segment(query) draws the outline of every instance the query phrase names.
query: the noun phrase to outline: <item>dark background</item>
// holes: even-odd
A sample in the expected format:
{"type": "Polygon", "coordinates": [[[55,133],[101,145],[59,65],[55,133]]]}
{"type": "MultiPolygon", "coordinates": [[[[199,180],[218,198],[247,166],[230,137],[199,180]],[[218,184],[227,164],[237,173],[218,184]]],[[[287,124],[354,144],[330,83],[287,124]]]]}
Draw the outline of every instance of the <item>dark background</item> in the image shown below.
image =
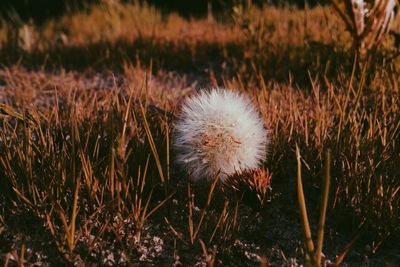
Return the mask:
{"type": "MultiPolygon", "coordinates": [[[[10,20],[15,22],[20,21],[26,21],[31,19],[36,23],[40,24],[51,18],[59,16],[66,12],[75,12],[84,8],[92,4],[98,4],[102,0],[0,0],[0,15],[3,19],[10,20]]],[[[201,17],[207,15],[207,0],[140,0],[141,3],[146,2],[151,5],[155,6],[165,13],[176,12],[185,17],[201,17]]],[[[248,0],[212,0],[213,12],[218,13],[231,9],[233,5],[240,3],[246,3],[248,0]]],[[[295,5],[303,8],[306,0],[252,0],[253,4],[260,6],[264,4],[283,5],[295,5]]],[[[308,0],[307,3],[312,6],[318,3],[326,3],[327,0],[317,1],[319,0],[308,0]]],[[[129,0],[123,2],[130,2],[129,0]]]]}

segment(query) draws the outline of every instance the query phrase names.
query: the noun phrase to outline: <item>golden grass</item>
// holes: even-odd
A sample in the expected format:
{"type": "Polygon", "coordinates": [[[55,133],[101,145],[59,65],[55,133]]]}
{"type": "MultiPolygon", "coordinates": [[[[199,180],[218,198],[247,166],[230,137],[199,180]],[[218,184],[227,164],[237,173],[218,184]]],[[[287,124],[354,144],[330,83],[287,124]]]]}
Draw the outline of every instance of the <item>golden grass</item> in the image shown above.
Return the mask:
{"type": "MultiPolygon", "coordinates": [[[[7,231],[11,214],[19,214],[20,224],[26,224],[24,216],[35,218],[45,239],[56,245],[52,263],[77,262],[81,259],[96,263],[103,260],[101,253],[110,242],[126,255],[129,263],[137,263],[142,247],[157,227],[162,228],[162,237],[173,250],[168,261],[180,251],[190,251],[191,259],[185,259],[183,264],[193,264],[198,255],[203,255],[211,266],[219,256],[222,260],[234,245],[263,214],[246,211],[240,196],[227,194],[218,184],[190,185],[185,174],[174,165],[170,145],[174,119],[179,113],[180,100],[204,86],[226,86],[250,95],[259,109],[272,136],[272,146],[266,167],[272,175],[271,184],[283,184],[290,189],[295,183],[298,165],[296,158],[296,143],[301,151],[302,179],[306,199],[314,186],[321,187],[320,176],[331,177],[330,203],[324,196],[324,210],[328,204],[327,222],[335,229],[356,230],[360,224],[369,235],[367,241],[375,251],[383,240],[398,233],[400,194],[399,150],[400,128],[399,76],[395,60],[388,60],[390,39],[382,51],[363,61],[354,58],[342,25],[327,7],[307,10],[268,8],[235,11],[230,20],[209,23],[205,20],[185,20],[176,15],[163,15],[149,6],[118,5],[111,7],[96,7],[84,13],[69,15],[49,22],[37,31],[32,50],[25,51],[3,36],[4,26],[0,30],[1,49],[0,56],[5,64],[0,70],[0,200],[0,235],[7,231]],[[324,172],[327,162],[324,156],[327,150],[331,151],[330,174],[324,172]]],[[[318,231],[317,252],[322,250],[323,226],[318,231]]],[[[30,256],[23,245],[14,248],[25,259],[30,256]]],[[[147,259],[157,261],[158,254],[147,259]]]]}

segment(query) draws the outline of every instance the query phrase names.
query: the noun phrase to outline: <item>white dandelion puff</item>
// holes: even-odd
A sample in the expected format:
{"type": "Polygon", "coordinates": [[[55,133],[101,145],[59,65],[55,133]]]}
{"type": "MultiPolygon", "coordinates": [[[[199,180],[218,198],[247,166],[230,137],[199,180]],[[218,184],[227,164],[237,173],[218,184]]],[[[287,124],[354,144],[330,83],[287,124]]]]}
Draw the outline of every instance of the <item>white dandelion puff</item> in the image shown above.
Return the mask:
{"type": "Polygon", "coordinates": [[[183,166],[190,175],[192,180],[196,180],[206,178],[211,179],[219,173],[222,181],[228,176],[241,171],[256,169],[266,158],[267,148],[269,141],[267,130],[264,128],[262,119],[251,103],[250,99],[238,93],[222,89],[212,89],[186,99],[182,107],[181,114],[176,124],[174,134],[174,146],[177,156],[177,163],[183,166]]]}

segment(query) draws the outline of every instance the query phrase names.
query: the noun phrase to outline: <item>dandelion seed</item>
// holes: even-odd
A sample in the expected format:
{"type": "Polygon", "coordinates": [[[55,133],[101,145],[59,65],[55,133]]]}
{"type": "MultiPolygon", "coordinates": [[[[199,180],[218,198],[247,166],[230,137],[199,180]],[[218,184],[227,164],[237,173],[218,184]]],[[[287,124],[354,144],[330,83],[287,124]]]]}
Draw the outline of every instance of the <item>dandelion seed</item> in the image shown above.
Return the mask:
{"type": "Polygon", "coordinates": [[[219,173],[221,181],[231,174],[257,168],[266,158],[267,146],[269,142],[267,131],[263,126],[263,121],[252,105],[248,98],[238,93],[222,89],[213,89],[188,98],[184,103],[181,115],[176,124],[174,136],[174,147],[177,153],[177,162],[185,168],[193,180],[205,179],[211,179],[219,173]]]}

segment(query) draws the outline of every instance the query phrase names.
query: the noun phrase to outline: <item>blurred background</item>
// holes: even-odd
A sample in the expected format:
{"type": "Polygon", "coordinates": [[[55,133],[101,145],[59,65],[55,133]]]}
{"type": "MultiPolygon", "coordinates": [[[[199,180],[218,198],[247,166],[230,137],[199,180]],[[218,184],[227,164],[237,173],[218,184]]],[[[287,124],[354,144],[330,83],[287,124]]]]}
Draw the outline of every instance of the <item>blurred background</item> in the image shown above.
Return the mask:
{"type": "Polygon", "coordinates": [[[327,0],[317,1],[319,0],[230,0],[197,0],[193,1],[187,0],[141,0],[134,1],[126,0],[122,1],[108,0],[61,0],[57,1],[51,0],[2,0],[0,3],[1,17],[13,20],[27,20],[31,19],[37,23],[42,23],[48,19],[59,16],[64,13],[69,12],[76,12],[88,7],[89,5],[116,2],[136,2],[142,4],[146,3],[154,6],[158,8],[163,12],[175,12],[184,17],[202,17],[207,16],[208,9],[211,5],[212,11],[218,13],[225,12],[232,9],[234,5],[251,3],[260,6],[264,4],[271,4],[279,6],[288,5],[294,5],[298,7],[303,7],[306,5],[313,6],[317,4],[326,4],[327,0]]]}

